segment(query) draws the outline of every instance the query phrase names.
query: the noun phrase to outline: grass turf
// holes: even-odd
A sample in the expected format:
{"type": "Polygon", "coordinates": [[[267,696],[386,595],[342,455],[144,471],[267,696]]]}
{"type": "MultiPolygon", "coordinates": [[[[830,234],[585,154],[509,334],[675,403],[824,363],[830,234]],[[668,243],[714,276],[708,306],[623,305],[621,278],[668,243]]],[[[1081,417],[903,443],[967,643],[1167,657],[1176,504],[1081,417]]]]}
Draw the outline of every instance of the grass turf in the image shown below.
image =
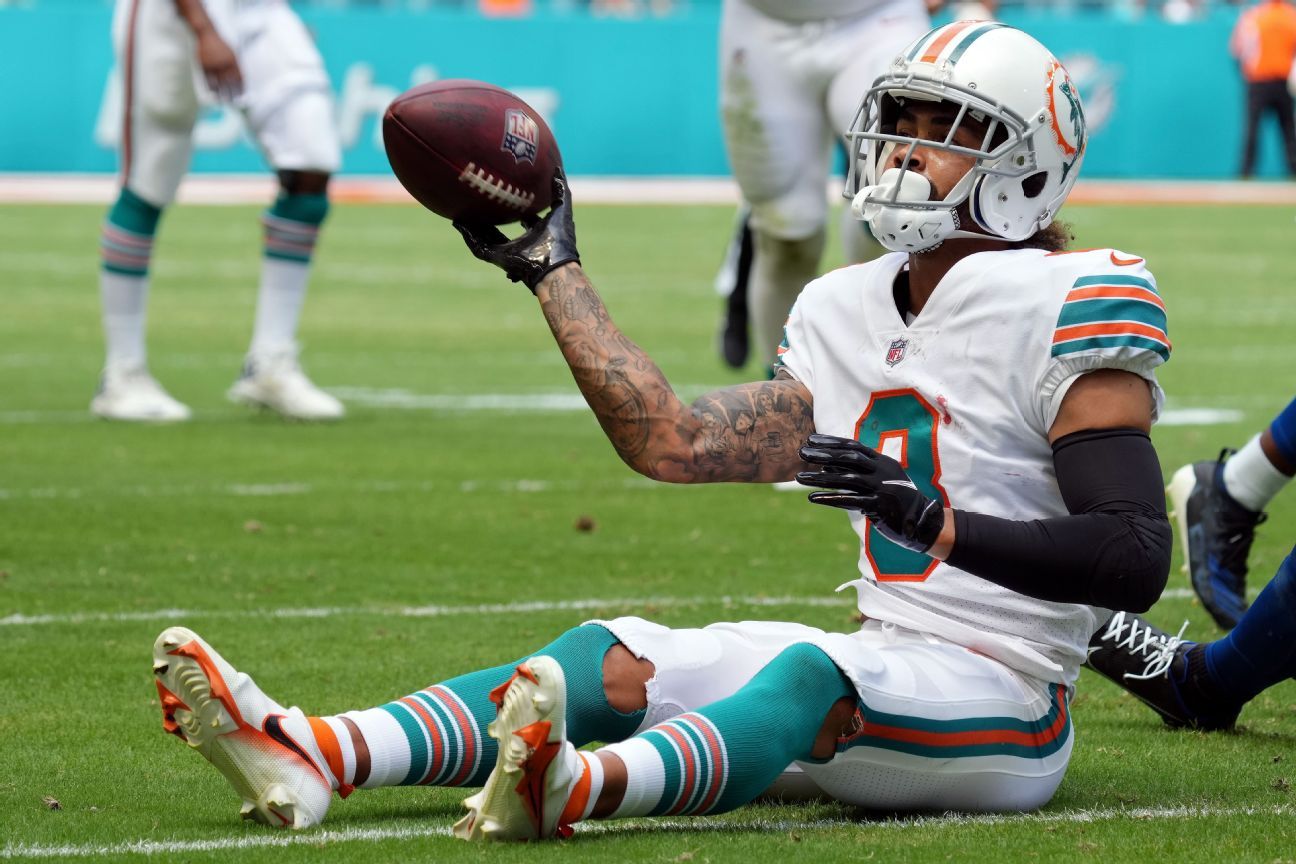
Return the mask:
{"type": "MultiPolygon", "coordinates": [[[[193,625],[275,697],[318,713],[375,705],[457,672],[516,656],[588,616],[632,612],[684,627],[737,617],[786,617],[837,630],[850,627],[850,605],[812,605],[853,572],[856,547],[840,518],[765,487],[672,488],[641,480],[621,465],[586,410],[476,410],[451,397],[576,393],[532,298],[466,253],[450,226],[411,207],[338,206],[327,228],[303,325],[304,359],[317,381],[351,394],[349,419],[333,427],[286,424],[225,403],[250,330],[260,239],[253,208],[177,207],[165,217],[156,258],[150,320],[152,369],[174,394],[197,410],[194,423],[166,428],[95,423],[85,411],[102,361],[96,287],[98,207],[0,207],[0,279],[8,294],[0,331],[0,616],[54,616],[43,623],[0,623],[0,857],[138,856],[121,844],[159,841],[168,859],[306,860],[336,841],[350,860],[433,859],[717,860],[878,859],[1282,860],[1296,854],[1289,785],[1296,777],[1296,686],[1281,684],[1247,707],[1239,734],[1166,732],[1148,710],[1088,672],[1073,706],[1079,738],[1067,781],[1041,816],[998,820],[879,820],[835,806],[752,806],[727,816],[689,822],[612,824],[564,845],[475,849],[444,837],[464,792],[428,789],[366,791],[333,806],[325,834],[284,835],[237,822],[237,803],[217,773],[161,731],[148,663],[151,640],[168,622],[193,625]],[[406,607],[605,598],[596,608],[504,614],[458,608],[437,616],[401,614],[406,607]],[[332,608],[329,617],[283,617],[275,609],[332,608]],[[772,607],[749,605],[757,597],[784,598],[772,607]]],[[[1243,442],[1289,400],[1296,258],[1285,252],[1291,213],[1273,208],[1070,208],[1079,246],[1112,246],[1148,257],[1168,304],[1175,352],[1162,377],[1172,408],[1237,409],[1242,419],[1225,425],[1157,427],[1155,438],[1167,476],[1176,466],[1243,442]]],[[[613,314],[687,396],[755,376],[724,370],[713,351],[718,302],[709,285],[733,216],[725,207],[589,207],[577,209],[582,249],[613,314]]],[[[1277,499],[1251,559],[1258,586],[1290,548],[1295,496],[1277,499]]],[[[1148,616],[1171,630],[1187,617],[1192,638],[1218,636],[1204,612],[1177,592],[1148,616]]]]}

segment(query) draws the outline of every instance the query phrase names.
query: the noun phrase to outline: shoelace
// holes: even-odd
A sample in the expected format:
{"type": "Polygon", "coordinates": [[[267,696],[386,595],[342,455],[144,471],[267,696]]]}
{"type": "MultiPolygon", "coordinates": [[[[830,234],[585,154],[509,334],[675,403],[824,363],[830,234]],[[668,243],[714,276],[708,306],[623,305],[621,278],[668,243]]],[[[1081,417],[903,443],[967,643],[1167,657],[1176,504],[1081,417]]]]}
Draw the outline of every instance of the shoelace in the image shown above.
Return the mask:
{"type": "Polygon", "coordinates": [[[1104,642],[1111,642],[1116,648],[1125,648],[1135,655],[1141,655],[1147,661],[1142,674],[1124,673],[1123,678],[1134,680],[1147,680],[1167,673],[1172,663],[1178,648],[1184,641],[1182,637],[1189,623],[1185,621],[1175,636],[1160,633],[1147,624],[1141,626],[1137,618],[1127,622],[1127,613],[1122,611],[1115,614],[1100,638],[1104,642]]]}

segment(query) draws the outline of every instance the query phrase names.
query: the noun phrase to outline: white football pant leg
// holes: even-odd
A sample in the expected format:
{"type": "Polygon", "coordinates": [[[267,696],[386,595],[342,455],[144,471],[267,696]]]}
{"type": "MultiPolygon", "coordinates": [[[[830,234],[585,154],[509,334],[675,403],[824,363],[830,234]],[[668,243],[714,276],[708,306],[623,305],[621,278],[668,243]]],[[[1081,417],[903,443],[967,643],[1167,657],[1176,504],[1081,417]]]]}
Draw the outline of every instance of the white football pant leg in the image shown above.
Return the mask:
{"type": "Polygon", "coordinates": [[[138,196],[160,208],[171,203],[191,160],[193,128],[200,108],[194,84],[195,69],[194,40],[187,26],[179,17],[171,0],[119,0],[114,17],[114,39],[123,82],[123,131],[120,149],[123,184],[138,196]]]}

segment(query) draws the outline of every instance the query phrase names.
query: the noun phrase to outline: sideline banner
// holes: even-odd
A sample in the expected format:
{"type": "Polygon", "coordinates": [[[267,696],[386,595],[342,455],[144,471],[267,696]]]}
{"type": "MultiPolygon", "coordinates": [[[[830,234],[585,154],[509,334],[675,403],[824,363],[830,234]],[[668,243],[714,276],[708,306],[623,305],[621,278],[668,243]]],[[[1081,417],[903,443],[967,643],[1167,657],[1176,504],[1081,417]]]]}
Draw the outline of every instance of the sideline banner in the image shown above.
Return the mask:
{"type": "MultiPolygon", "coordinates": [[[[302,14],[318,41],[337,95],[337,121],[344,148],[344,174],[387,174],[378,120],[390,99],[411,85],[439,78],[480,78],[514,90],[548,117],[572,175],[635,176],[721,176],[728,173],[717,112],[717,6],[698,7],[671,17],[628,20],[549,12],[523,19],[485,19],[471,12],[303,7],[302,14]]],[[[1208,19],[1174,25],[1152,17],[1123,22],[1108,15],[1017,14],[1005,20],[1029,31],[1061,56],[1081,90],[1090,121],[1092,146],[1083,170],[1085,177],[1231,178],[1239,162],[1243,114],[1243,85],[1226,48],[1235,12],[1217,9],[1208,19]]],[[[0,10],[0,172],[110,172],[115,170],[120,90],[110,43],[111,8],[102,4],[45,4],[0,10]]],[[[194,171],[254,173],[264,167],[234,112],[214,108],[199,121],[194,171]]],[[[1280,145],[1276,129],[1268,128],[1262,143],[1261,174],[1280,175],[1280,145]]]]}

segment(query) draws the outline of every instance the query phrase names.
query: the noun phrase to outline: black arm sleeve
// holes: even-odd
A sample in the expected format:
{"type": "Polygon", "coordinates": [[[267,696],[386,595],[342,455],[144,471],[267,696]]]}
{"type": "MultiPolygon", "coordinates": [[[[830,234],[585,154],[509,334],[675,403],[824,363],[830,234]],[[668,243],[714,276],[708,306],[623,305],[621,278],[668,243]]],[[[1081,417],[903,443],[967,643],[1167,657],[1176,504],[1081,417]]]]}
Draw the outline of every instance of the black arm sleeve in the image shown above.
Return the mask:
{"type": "Polygon", "coordinates": [[[1053,444],[1054,463],[1059,487],[1070,516],[1020,522],[955,509],[955,543],[946,563],[1027,596],[1051,601],[1079,603],[1133,612],[1146,612],[1160,596],[1168,577],[1172,544],[1158,459],[1148,436],[1138,429],[1087,430],[1065,436],[1053,444]]]}

